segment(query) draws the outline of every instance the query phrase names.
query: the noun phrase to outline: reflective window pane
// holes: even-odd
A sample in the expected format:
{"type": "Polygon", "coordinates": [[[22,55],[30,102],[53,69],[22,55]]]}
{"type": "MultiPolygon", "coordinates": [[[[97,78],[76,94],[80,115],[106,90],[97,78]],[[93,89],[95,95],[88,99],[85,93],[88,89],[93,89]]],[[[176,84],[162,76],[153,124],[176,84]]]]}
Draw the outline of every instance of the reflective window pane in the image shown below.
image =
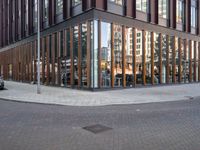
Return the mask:
{"type": "Polygon", "coordinates": [[[101,86],[104,87],[110,87],[111,85],[111,24],[109,23],[102,22],[101,25],[101,86]]]}
{"type": "Polygon", "coordinates": [[[142,76],[143,74],[143,49],[142,40],[143,42],[142,35],[142,31],[140,30],[136,30],[136,37],[137,35],[136,40],[136,84],[142,84],[143,82],[142,76]]]}
{"type": "Polygon", "coordinates": [[[145,64],[146,68],[146,82],[147,84],[151,84],[152,75],[151,74],[151,33],[146,31],[146,38],[145,36],[146,40],[146,57],[145,55],[146,59],[145,57],[146,62],[146,66],[145,64]]]}
{"type": "Polygon", "coordinates": [[[113,31],[114,33],[114,86],[117,87],[121,87],[122,85],[122,26],[118,25],[114,25],[113,31]]]}
{"type": "Polygon", "coordinates": [[[140,11],[147,12],[148,12],[148,7],[149,3],[148,5],[148,0],[136,0],[136,9],[140,11]]]}
{"type": "Polygon", "coordinates": [[[126,61],[124,62],[126,62],[125,66],[126,82],[126,86],[132,87],[133,85],[133,37],[132,28],[126,28],[125,33],[125,40],[126,44],[125,42],[126,49],[125,47],[126,51],[126,55],[125,57],[126,61]]]}

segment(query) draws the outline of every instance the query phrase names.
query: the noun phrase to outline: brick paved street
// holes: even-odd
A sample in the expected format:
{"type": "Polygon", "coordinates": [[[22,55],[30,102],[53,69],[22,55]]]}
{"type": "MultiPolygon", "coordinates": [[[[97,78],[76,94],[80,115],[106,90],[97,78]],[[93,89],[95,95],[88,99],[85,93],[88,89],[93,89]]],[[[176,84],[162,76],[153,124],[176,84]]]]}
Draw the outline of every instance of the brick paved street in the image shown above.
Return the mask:
{"type": "Polygon", "coordinates": [[[91,107],[83,107],[63,106],[22,103],[0,100],[0,150],[199,150],[200,146],[200,97],[192,100],[172,102],[155,103],[149,104],[125,105],[113,106],[91,107]],[[95,134],[82,128],[87,126],[99,124],[113,129],[111,129],[101,132],[95,134]]]}

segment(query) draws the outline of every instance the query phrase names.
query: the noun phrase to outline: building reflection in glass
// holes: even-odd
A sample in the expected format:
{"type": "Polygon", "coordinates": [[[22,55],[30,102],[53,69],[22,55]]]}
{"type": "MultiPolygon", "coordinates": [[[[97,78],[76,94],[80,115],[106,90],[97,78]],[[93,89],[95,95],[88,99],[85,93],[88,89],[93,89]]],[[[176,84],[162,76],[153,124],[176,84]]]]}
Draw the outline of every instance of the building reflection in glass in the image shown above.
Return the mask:
{"type": "Polygon", "coordinates": [[[145,54],[146,59],[145,57],[146,62],[146,66],[145,64],[146,68],[146,82],[147,84],[151,84],[152,77],[151,72],[151,32],[146,31],[146,38],[145,36],[146,40],[146,54],[145,52],[146,56],[145,54]]]}
{"type": "Polygon", "coordinates": [[[162,35],[162,83],[166,83],[166,77],[167,67],[166,69],[167,65],[166,59],[167,57],[167,44],[168,46],[167,41],[167,36],[166,35],[162,35]]]}
{"type": "Polygon", "coordinates": [[[110,87],[111,85],[111,24],[109,23],[101,22],[101,86],[104,87],[110,87]]]}
{"type": "Polygon", "coordinates": [[[126,51],[125,56],[126,54],[125,59],[126,59],[125,62],[126,62],[125,67],[125,72],[126,82],[126,86],[132,87],[133,85],[133,77],[134,79],[133,74],[133,37],[132,28],[128,28],[128,26],[125,30],[125,43],[126,41],[125,46],[126,51]]]}
{"type": "Polygon", "coordinates": [[[174,37],[172,36],[170,36],[169,41],[169,83],[172,83],[173,69],[173,51],[174,37]]]}
{"type": "Polygon", "coordinates": [[[114,25],[113,31],[114,35],[114,86],[117,87],[121,87],[122,85],[122,26],[118,25],[114,25]]]}
{"type": "Polygon", "coordinates": [[[81,25],[81,54],[82,52],[81,57],[82,57],[81,62],[81,83],[82,87],[86,87],[87,85],[87,70],[88,72],[87,63],[87,24],[85,23],[81,25]]]}
{"type": "Polygon", "coordinates": [[[160,74],[159,69],[160,71],[159,67],[160,68],[159,58],[160,54],[160,43],[161,45],[160,41],[161,43],[160,39],[159,41],[161,34],[154,33],[154,84],[159,84],[160,82],[160,74]]]}
{"type": "Polygon", "coordinates": [[[143,38],[142,33],[142,31],[140,30],[136,30],[136,84],[142,84],[143,82],[142,78],[143,72],[143,49],[142,40],[143,42],[142,36],[143,38]]]}

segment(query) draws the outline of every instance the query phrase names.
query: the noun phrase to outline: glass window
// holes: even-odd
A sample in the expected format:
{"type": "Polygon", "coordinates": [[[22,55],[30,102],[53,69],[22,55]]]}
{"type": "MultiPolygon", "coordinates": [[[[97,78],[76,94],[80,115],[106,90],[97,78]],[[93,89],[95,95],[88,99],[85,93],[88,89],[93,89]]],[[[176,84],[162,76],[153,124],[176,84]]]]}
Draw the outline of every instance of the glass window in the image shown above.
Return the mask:
{"type": "Polygon", "coordinates": [[[147,12],[148,12],[148,8],[149,4],[148,5],[148,0],[136,0],[136,9],[140,11],[147,12]]]}
{"type": "Polygon", "coordinates": [[[145,57],[146,63],[145,67],[146,65],[146,82],[147,84],[151,84],[152,75],[151,74],[151,33],[147,31],[146,32],[146,57],[145,55],[146,59],[145,57]]]}
{"type": "Polygon", "coordinates": [[[168,0],[159,0],[159,16],[166,19],[168,18],[168,0]]]}
{"type": "Polygon", "coordinates": [[[43,11],[43,21],[46,21],[48,18],[48,6],[49,8],[48,0],[44,0],[44,3],[43,8],[44,6],[43,11]]]}
{"type": "Polygon", "coordinates": [[[110,87],[111,85],[111,27],[110,23],[108,23],[102,22],[101,25],[101,36],[102,34],[101,39],[101,86],[104,87],[110,87]]]}
{"type": "Polygon", "coordinates": [[[91,88],[97,88],[98,86],[98,21],[94,20],[96,21],[92,21],[91,24],[91,88]]]}
{"type": "Polygon", "coordinates": [[[170,36],[169,41],[169,83],[172,83],[173,71],[173,51],[174,37],[172,36],[170,36]]]}
{"type": "Polygon", "coordinates": [[[63,0],[56,0],[56,13],[57,15],[61,13],[62,13],[63,9],[63,0]]]}
{"type": "Polygon", "coordinates": [[[142,40],[143,42],[142,35],[142,31],[140,30],[136,30],[137,35],[137,39],[141,39],[140,40],[136,40],[136,84],[142,84],[143,80],[142,81],[143,69],[143,49],[142,40]]]}
{"type": "Polygon", "coordinates": [[[121,87],[122,85],[122,78],[123,80],[122,75],[122,26],[118,25],[114,25],[113,31],[114,33],[114,83],[115,81],[114,86],[117,87],[121,87]]]}
{"type": "Polygon", "coordinates": [[[185,73],[186,71],[185,75],[186,73],[185,78],[185,82],[189,82],[189,41],[185,40],[186,44],[185,59],[186,57],[185,61],[186,59],[185,64],[185,73]]]}
{"type": "Polygon", "coordinates": [[[176,19],[178,23],[182,23],[183,25],[185,17],[184,8],[185,10],[184,0],[177,0],[177,12],[176,16],[177,14],[176,19]]]}
{"type": "Polygon", "coordinates": [[[159,63],[160,56],[159,58],[160,54],[160,43],[161,45],[160,41],[161,43],[160,38],[161,34],[155,33],[154,34],[154,82],[155,84],[159,84],[160,82],[160,61],[159,63]]]}
{"type": "Polygon", "coordinates": [[[180,53],[181,58],[178,59],[181,59],[181,64],[180,68],[181,74],[182,76],[180,78],[182,83],[184,83],[186,74],[184,73],[186,73],[185,70],[185,62],[184,49],[184,40],[181,39],[180,43],[181,42],[180,44],[181,48],[180,46],[181,55],[180,53]]]}
{"type": "Polygon", "coordinates": [[[197,1],[196,0],[192,0],[191,7],[191,27],[196,28],[197,24],[197,1]]]}
{"type": "Polygon", "coordinates": [[[194,45],[195,47],[194,41],[191,41],[191,49],[192,47],[191,52],[192,56],[191,56],[192,70],[192,78],[191,82],[195,81],[194,80],[194,56],[195,50],[194,45]]]}
{"type": "Polygon", "coordinates": [[[73,0],[72,3],[73,6],[80,5],[78,4],[82,3],[82,0],[73,0]]]}
{"type": "Polygon", "coordinates": [[[78,74],[78,34],[79,36],[78,32],[79,28],[80,27],[76,26],[73,28],[73,58],[72,62],[73,60],[73,66],[74,64],[73,69],[73,74],[74,82],[73,82],[76,87],[78,84],[79,77],[78,74]]]}
{"type": "Polygon", "coordinates": [[[33,24],[34,30],[37,30],[37,6],[38,8],[37,4],[37,0],[34,0],[34,7],[33,20],[34,20],[33,24]]]}
{"type": "Polygon", "coordinates": [[[81,58],[82,56],[81,63],[82,63],[81,66],[81,77],[82,75],[81,79],[81,83],[83,87],[87,86],[87,74],[88,70],[87,65],[87,24],[85,23],[81,25],[81,42],[82,50],[81,48],[82,53],[81,58]]]}
{"type": "Polygon", "coordinates": [[[175,74],[176,76],[175,81],[178,82],[179,72],[179,50],[178,41],[178,37],[175,37],[175,74]]]}
{"type": "Polygon", "coordinates": [[[67,51],[66,58],[66,79],[65,83],[66,81],[66,86],[69,87],[71,83],[70,84],[71,78],[71,59],[70,54],[71,56],[70,46],[71,42],[70,37],[70,32],[67,28],[66,35],[66,42],[65,40],[66,44],[67,51]]]}
{"type": "Polygon", "coordinates": [[[166,35],[162,35],[162,42],[161,40],[162,46],[162,83],[166,83],[166,75],[167,65],[166,61],[167,55],[167,36],[166,35]]]}
{"type": "Polygon", "coordinates": [[[125,55],[126,61],[124,62],[126,62],[125,66],[126,82],[126,86],[132,87],[133,85],[133,78],[134,80],[133,75],[133,39],[132,28],[126,28],[125,33],[125,40],[126,44],[125,42],[126,50],[126,57],[125,55]]]}
{"type": "Polygon", "coordinates": [[[122,0],[108,0],[111,2],[115,3],[119,5],[122,5],[122,0]]]}

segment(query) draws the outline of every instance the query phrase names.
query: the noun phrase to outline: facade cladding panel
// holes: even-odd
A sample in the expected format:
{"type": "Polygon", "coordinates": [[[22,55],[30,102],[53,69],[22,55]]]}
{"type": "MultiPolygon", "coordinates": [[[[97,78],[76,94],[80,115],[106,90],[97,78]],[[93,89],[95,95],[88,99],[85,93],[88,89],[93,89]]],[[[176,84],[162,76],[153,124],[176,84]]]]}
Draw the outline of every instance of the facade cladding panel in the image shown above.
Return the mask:
{"type": "MultiPolygon", "coordinates": [[[[153,85],[179,84],[183,83],[200,82],[200,15],[200,0],[92,0],[39,0],[41,16],[40,21],[41,38],[40,57],[40,71],[42,84],[74,88],[99,89],[120,88],[153,85]]],[[[37,42],[36,38],[37,24],[37,12],[38,0],[0,0],[0,73],[6,80],[10,80],[26,82],[37,82],[37,42]]]]}

